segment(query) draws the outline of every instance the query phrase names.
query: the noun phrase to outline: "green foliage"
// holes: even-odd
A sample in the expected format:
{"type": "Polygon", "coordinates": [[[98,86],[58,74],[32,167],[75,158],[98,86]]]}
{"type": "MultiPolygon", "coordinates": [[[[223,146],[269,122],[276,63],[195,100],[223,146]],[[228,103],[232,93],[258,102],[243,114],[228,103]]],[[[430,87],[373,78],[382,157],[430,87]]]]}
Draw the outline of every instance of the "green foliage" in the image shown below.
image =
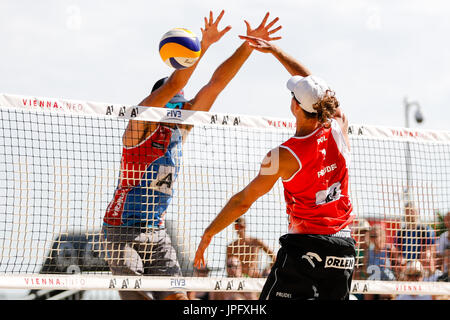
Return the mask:
{"type": "Polygon", "coordinates": [[[444,223],[444,215],[442,214],[438,211],[436,214],[438,218],[436,223],[432,225],[433,229],[435,230],[437,238],[439,236],[446,231],[446,227],[444,223]]]}

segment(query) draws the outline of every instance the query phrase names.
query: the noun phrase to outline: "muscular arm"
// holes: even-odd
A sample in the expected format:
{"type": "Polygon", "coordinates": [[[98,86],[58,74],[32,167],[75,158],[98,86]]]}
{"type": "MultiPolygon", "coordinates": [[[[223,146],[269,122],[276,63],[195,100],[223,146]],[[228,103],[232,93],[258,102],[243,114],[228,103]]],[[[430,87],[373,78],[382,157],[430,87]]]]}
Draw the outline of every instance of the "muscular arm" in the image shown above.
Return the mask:
{"type": "Polygon", "coordinates": [[[274,49],[272,52],[273,56],[281,63],[292,76],[297,75],[299,75],[305,77],[311,75],[311,72],[301,63],[293,57],[282,50],[278,47],[273,45],[274,49]]]}
{"type": "Polygon", "coordinates": [[[347,116],[344,113],[342,109],[340,107],[336,109],[336,112],[333,118],[336,119],[340,126],[345,139],[347,145],[350,151],[350,140],[348,134],[348,129],[349,125],[347,116]]]}
{"type": "MultiPolygon", "coordinates": [[[[205,17],[205,29],[202,28],[201,53],[199,58],[193,66],[189,68],[174,71],[163,85],[151,93],[143,100],[139,104],[140,106],[163,107],[169,102],[171,98],[183,88],[185,87],[200,61],[210,46],[211,45],[221,39],[223,35],[229,31],[232,27],[228,26],[221,31],[218,30],[218,25],[224,14],[223,9],[215,21],[214,21],[212,12],[210,12],[209,20],[205,17]]],[[[154,131],[156,124],[146,121],[130,120],[122,139],[124,146],[131,147],[136,145],[150,132],[154,131]]]]}
{"type": "Polygon", "coordinates": [[[203,255],[213,236],[221,231],[246,212],[256,200],[271,190],[273,186],[279,178],[287,179],[298,170],[299,166],[297,161],[289,151],[283,148],[276,148],[267,154],[263,162],[259,173],[244,189],[233,196],[227,203],[217,216],[205,230],[200,244],[197,251],[194,263],[198,266],[205,265],[203,255]]]}
{"type": "MultiPolygon", "coordinates": [[[[161,87],[154,91],[138,104],[140,106],[164,107],[170,100],[177,93],[183,88],[184,88],[197,66],[199,62],[205,53],[208,47],[202,42],[202,48],[200,57],[192,67],[180,70],[175,70],[168,79],[161,87]]],[[[156,124],[146,121],[130,120],[122,139],[125,146],[129,147],[137,145],[147,134],[148,131],[154,131],[156,124]]]]}
{"type": "Polygon", "coordinates": [[[267,41],[261,38],[256,37],[246,35],[248,36],[240,36],[241,39],[248,41],[250,46],[255,49],[261,52],[266,53],[271,53],[285,68],[292,76],[299,75],[305,77],[311,75],[311,72],[305,66],[292,56],[285,52],[279,47],[274,44],[267,41]]]}
{"type": "Polygon", "coordinates": [[[234,77],[248,58],[253,50],[245,41],[234,53],[215,70],[210,80],[197,94],[190,102],[190,105],[185,109],[200,111],[209,111],[217,97],[234,77]]]}
{"type": "MultiPolygon", "coordinates": [[[[289,72],[291,76],[299,75],[305,77],[311,75],[310,70],[292,56],[283,51],[280,47],[263,39],[251,36],[240,36],[241,39],[248,41],[250,46],[259,51],[265,53],[271,53],[285,68],[289,72]]],[[[341,108],[337,108],[334,118],[338,121],[339,125],[340,125],[348,146],[350,147],[348,135],[348,120],[341,108]]]]}
{"type": "MultiPolygon", "coordinates": [[[[217,97],[234,77],[245,63],[253,50],[246,40],[236,51],[215,70],[210,80],[198,93],[191,102],[188,108],[191,110],[209,111],[217,97]]],[[[245,21],[247,28],[247,35],[259,37],[268,41],[279,40],[282,37],[272,37],[270,36],[282,28],[281,26],[271,29],[280,18],[276,18],[267,24],[266,24],[269,17],[269,13],[267,13],[257,28],[252,29],[249,23],[245,21]]]]}

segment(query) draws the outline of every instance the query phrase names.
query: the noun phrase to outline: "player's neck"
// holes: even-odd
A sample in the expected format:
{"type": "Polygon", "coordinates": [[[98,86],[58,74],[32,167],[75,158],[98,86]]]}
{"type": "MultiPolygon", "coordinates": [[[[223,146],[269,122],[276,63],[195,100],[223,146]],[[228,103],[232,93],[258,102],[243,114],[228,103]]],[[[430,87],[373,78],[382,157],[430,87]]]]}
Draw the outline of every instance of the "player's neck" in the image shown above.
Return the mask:
{"type": "Polygon", "coordinates": [[[315,119],[308,119],[302,118],[304,119],[297,119],[296,130],[295,136],[300,137],[306,136],[310,134],[322,125],[315,119]]]}

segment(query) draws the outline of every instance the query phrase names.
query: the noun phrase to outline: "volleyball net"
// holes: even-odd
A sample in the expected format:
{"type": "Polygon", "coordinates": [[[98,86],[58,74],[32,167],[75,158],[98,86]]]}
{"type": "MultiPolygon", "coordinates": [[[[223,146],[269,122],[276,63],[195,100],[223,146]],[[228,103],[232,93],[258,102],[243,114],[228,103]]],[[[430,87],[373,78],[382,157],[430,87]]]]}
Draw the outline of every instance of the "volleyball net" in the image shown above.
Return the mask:
{"type": "MultiPolygon", "coordinates": [[[[279,246],[278,238],[287,231],[288,224],[282,186],[280,180],[271,191],[256,202],[244,216],[246,236],[259,240],[252,247],[238,239],[238,226],[232,225],[215,237],[205,254],[209,270],[194,270],[193,258],[202,233],[232,195],[244,188],[257,174],[264,156],[295,133],[295,121],[268,117],[201,112],[0,94],[0,288],[79,290],[143,290],[166,291],[260,291],[279,246]],[[119,180],[125,176],[121,171],[122,137],[129,121],[137,120],[171,124],[190,128],[179,154],[172,154],[180,164],[176,178],[156,186],[150,182],[146,184],[140,202],[145,198],[145,210],[158,210],[162,196],[153,192],[167,183],[173,184],[173,190],[166,191],[171,200],[165,213],[165,226],[183,275],[175,277],[158,274],[147,276],[112,275],[108,263],[108,242],[101,233],[105,213],[114,196],[119,180]],[[229,265],[231,255],[241,260],[241,272],[230,274],[229,265]]],[[[450,209],[450,132],[380,127],[351,124],[348,130],[351,142],[350,189],[356,219],[351,226],[358,248],[352,294],[423,294],[450,295],[450,288],[444,280],[447,269],[446,250],[439,245],[439,236],[446,231],[442,218],[450,209]]],[[[159,172],[149,173],[134,169],[139,178],[154,180],[159,172]]],[[[148,265],[158,264],[158,255],[149,248],[148,265]]]]}

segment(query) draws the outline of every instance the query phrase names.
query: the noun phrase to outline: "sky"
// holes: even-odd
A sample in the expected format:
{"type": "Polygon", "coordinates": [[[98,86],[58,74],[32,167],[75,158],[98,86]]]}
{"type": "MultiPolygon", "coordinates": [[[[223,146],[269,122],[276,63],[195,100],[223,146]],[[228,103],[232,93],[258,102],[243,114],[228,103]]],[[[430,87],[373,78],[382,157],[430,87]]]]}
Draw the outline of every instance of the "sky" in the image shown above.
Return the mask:
{"type": "MultiPolygon", "coordinates": [[[[450,43],[447,38],[450,33],[450,3],[443,0],[377,0],[262,0],[244,1],[240,0],[214,1],[193,0],[189,1],[99,0],[0,0],[0,93],[83,100],[131,105],[139,103],[150,91],[155,81],[169,74],[174,70],[164,64],[158,53],[158,43],[164,33],[173,27],[185,27],[200,35],[204,17],[212,10],[216,17],[222,8],[226,11],[220,27],[231,25],[232,29],[217,43],[210,47],[185,89],[186,98],[192,98],[209,80],[216,67],[232,54],[242,42],[237,36],[246,32],[244,19],[248,20],[252,27],[257,27],[267,11],[274,18],[279,16],[282,29],[277,33],[283,38],[276,42],[282,49],[299,60],[315,74],[325,79],[334,90],[351,123],[359,124],[400,127],[405,125],[405,99],[420,104],[425,121],[419,124],[414,121],[414,106],[409,115],[411,127],[447,131],[450,117],[450,43]]],[[[273,56],[254,51],[240,71],[218,98],[212,110],[222,113],[257,115],[290,118],[290,95],[285,86],[290,75],[273,56]]]]}

